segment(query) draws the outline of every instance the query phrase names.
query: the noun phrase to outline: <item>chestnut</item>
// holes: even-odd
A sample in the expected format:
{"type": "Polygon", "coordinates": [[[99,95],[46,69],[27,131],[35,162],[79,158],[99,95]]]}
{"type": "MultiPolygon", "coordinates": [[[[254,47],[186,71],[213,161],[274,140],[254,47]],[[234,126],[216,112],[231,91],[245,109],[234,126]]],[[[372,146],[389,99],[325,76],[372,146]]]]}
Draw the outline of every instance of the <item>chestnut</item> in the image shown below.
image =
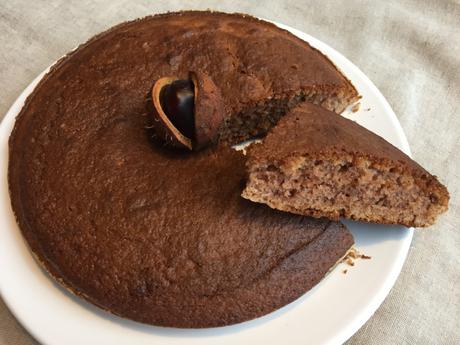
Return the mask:
{"type": "Polygon", "coordinates": [[[205,73],[197,72],[190,72],[187,79],[180,79],[176,77],[164,77],[157,80],[152,89],[152,99],[154,107],[153,116],[153,128],[156,134],[166,145],[178,148],[185,148],[191,150],[198,150],[217,141],[220,127],[225,117],[221,93],[214,83],[205,73]]]}
{"type": "Polygon", "coordinates": [[[194,85],[191,80],[173,80],[171,83],[166,85],[161,89],[159,98],[161,107],[166,115],[175,127],[183,134],[189,138],[193,136],[195,127],[194,120],[194,102],[195,96],[194,85]]]}

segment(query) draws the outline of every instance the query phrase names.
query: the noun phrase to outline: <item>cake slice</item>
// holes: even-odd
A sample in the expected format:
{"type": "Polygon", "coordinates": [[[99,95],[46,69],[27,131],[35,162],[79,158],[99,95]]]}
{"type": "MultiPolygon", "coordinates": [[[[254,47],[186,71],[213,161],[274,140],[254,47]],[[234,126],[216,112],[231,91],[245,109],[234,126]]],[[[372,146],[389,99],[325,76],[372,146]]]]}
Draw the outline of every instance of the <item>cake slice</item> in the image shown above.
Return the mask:
{"type": "Polygon", "coordinates": [[[357,220],[388,224],[399,224],[407,226],[424,227],[433,224],[438,216],[447,210],[449,197],[447,189],[432,175],[405,154],[382,138],[352,121],[312,104],[304,103],[294,109],[280,121],[278,125],[271,130],[262,143],[252,145],[248,150],[248,159],[247,166],[249,174],[247,185],[241,196],[247,199],[266,204],[273,208],[299,214],[334,219],[341,217],[357,220]]]}

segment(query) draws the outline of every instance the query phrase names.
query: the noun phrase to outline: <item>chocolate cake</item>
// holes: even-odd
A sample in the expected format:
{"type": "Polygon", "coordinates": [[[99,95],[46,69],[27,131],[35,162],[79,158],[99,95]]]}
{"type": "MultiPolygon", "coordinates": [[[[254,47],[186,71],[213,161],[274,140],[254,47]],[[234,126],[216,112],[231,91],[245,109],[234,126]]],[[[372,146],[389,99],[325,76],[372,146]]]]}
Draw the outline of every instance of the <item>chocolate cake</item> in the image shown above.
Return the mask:
{"type": "Polygon", "coordinates": [[[341,217],[372,222],[421,227],[432,225],[437,216],[447,210],[449,197],[448,191],[438,180],[405,154],[382,138],[352,121],[312,104],[305,103],[294,109],[279,122],[264,139],[263,144],[252,145],[248,153],[249,181],[242,195],[253,201],[265,203],[274,208],[300,214],[337,220],[341,217]]]}
{"type": "Polygon", "coordinates": [[[206,327],[232,324],[260,316],[289,303],[316,284],[353,244],[353,238],[346,228],[339,223],[282,213],[241,198],[245,175],[244,156],[226,146],[246,138],[266,133],[289,108],[306,99],[338,112],[358,98],[356,90],[327,58],[304,42],[274,25],[244,15],[202,12],[181,12],[149,17],[120,25],[97,36],[55,64],[29,97],[18,117],[10,139],[8,179],[12,204],[20,229],[35,256],[55,278],[74,293],[115,314],[151,324],[178,327],[206,327]],[[219,145],[196,152],[184,152],[162,147],[150,139],[148,108],[150,91],[155,81],[164,76],[186,77],[191,70],[208,75],[221,93],[226,122],[219,145]]]}

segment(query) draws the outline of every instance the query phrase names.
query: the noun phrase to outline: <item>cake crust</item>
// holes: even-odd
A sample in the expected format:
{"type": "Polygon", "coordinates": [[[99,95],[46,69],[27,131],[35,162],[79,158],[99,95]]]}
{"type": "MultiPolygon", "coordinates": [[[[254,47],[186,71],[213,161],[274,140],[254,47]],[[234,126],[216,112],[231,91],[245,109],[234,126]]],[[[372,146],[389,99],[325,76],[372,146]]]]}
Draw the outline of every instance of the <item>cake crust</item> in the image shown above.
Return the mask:
{"type": "Polygon", "coordinates": [[[210,75],[221,91],[229,117],[254,102],[302,88],[348,90],[355,95],[351,85],[325,57],[302,41],[271,24],[244,15],[201,12],[183,12],[155,16],[120,25],[92,39],[54,65],[28,98],[16,121],[10,140],[8,179],[12,206],[20,228],[33,253],[55,278],[74,293],[115,314],[145,323],[175,327],[213,327],[242,322],[268,313],[294,300],[318,282],[354,242],[347,228],[339,223],[284,214],[240,198],[245,173],[244,156],[222,145],[195,153],[176,152],[152,143],[148,134],[147,96],[155,80],[164,75],[186,76],[189,70],[200,71],[210,75]],[[285,57],[287,64],[298,64],[295,72],[285,73],[279,66],[280,51],[289,52],[285,57]]]}

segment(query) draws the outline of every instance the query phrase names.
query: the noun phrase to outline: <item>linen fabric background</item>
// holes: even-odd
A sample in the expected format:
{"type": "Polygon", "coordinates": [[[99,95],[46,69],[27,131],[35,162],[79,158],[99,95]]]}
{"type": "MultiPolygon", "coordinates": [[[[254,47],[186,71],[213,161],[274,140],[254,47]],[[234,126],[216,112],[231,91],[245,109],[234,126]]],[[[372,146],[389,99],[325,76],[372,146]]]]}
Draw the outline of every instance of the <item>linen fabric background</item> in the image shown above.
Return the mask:
{"type": "MultiPolygon", "coordinates": [[[[433,228],[416,230],[407,260],[394,288],[376,313],[346,344],[352,345],[363,344],[460,344],[460,208],[458,195],[460,188],[460,0],[432,1],[421,0],[397,1],[282,1],[272,0],[239,1],[133,1],[123,0],[89,1],[1,0],[0,6],[0,117],[4,115],[23,89],[43,70],[57,59],[94,35],[117,23],[154,13],[185,9],[212,9],[230,12],[243,12],[287,24],[310,34],[332,46],[346,56],[369,76],[388,100],[398,117],[407,136],[415,159],[447,185],[451,195],[450,209],[433,228]]],[[[38,344],[18,323],[0,299],[0,345],[21,345],[38,344]]]]}

